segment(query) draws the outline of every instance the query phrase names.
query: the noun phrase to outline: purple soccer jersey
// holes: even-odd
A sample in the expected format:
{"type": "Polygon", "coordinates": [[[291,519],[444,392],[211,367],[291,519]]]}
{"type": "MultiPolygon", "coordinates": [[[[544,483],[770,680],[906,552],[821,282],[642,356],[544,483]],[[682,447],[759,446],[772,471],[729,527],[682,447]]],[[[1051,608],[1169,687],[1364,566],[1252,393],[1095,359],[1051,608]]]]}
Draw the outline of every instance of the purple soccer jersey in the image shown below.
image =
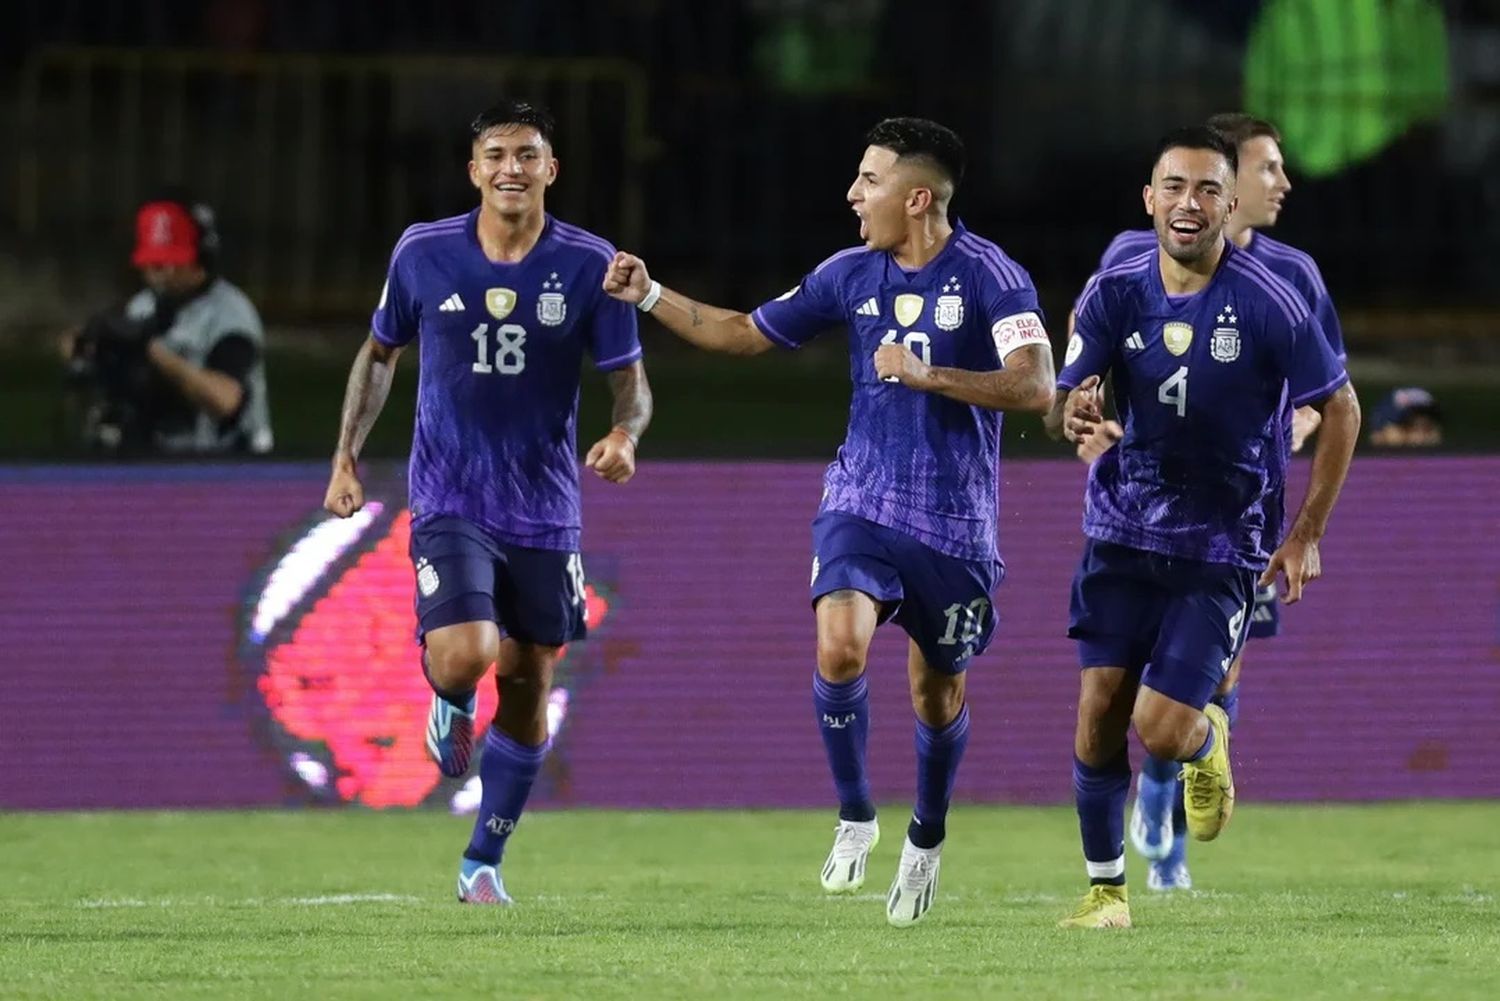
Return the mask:
{"type": "Polygon", "coordinates": [[[1002,414],[878,379],[872,358],[881,344],[902,344],[931,365],[981,371],[999,370],[1008,354],[1025,344],[1048,344],[1034,287],[1028,274],[996,246],[956,225],[943,250],[918,272],[904,272],[889,254],[856,247],[832,255],[790,292],[754,310],[753,322],[766,337],[784,348],[796,348],[832,327],[847,325],[853,393],[846,439],[826,473],[821,510],[853,514],[908,535],[940,552],[966,560],[997,560],[998,464],[1002,414]]]}
{"type": "Polygon", "coordinates": [[[1284,517],[1282,496],[1287,462],[1281,411],[1327,397],[1349,379],[1299,294],[1254,257],[1229,244],[1209,285],[1189,297],[1166,296],[1155,252],[1140,254],[1094,276],[1082,294],[1058,389],[1075,387],[1089,376],[1110,373],[1125,437],[1090,468],[1083,531],[1091,538],[1167,555],[1262,569],[1281,538],[1284,517]]]}
{"type": "Polygon", "coordinates": [[[415,525],[444,514],[462,517],[511,545],[577,551],[581,524],[576,437],[576,419],[582,357],[586,349],[599,370],[611,371],[641,359],[635,309],[602,293],[603,272],[615,249],[603,239],[548,216],[538,242],[520,263],[494,263],[485,256],[477,240],[477,208],[468,214],[408,228],[394,248],[384,292],[372,320],[372,335],[383,344],[399,347],[419,338],[420,376],[413,448],[409,465],[410,506],[415,525]]]}
{"type": "MultiPolygon", "coordinates": [[[[1309,306],[1335,356],[1343,363],[1347,358],[1339,317],[1318,266],[1310,255],[1289,245],[1273,239],[1257,230],[1251,230],[1251,243],[1243,250],[1259,260],[1270,270],[1293,286],[1309,306]]],[[[1123,231],[1116,235],[1106,249],[1096,270],[1103,271],[1147,251],[1155,251],[1158,246],[1157,235],[1150,229],[1123,231]]]]}

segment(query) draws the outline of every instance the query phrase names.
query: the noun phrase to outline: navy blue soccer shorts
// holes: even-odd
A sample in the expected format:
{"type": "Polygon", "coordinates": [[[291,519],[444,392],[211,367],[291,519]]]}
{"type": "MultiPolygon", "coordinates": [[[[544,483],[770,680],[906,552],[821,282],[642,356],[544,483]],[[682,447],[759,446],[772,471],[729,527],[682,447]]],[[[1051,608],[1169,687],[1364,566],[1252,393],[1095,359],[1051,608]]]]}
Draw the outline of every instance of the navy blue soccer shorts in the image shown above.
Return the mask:
{"type": "Polygon", "coordinates": [[[1078,642],[1081,668],[1117,666],[1141,675],[1141,683],[1177,701],[1202,709],[1210,700],[1248,636],[1248,619],[1254,598],[1256,574],[1249,569],[1169,556],[1091,539],[1086,541],[1083,557],[1072,584],[1069,636],[1078,642]]]}
{"type": "Polygon", "coordinates": [[[1276,637],[1281,631],[1281,609],[1278,586],[1274,582],[1264,588],[1257,588],[1251,615],[1249,637],[1253,639],[1276,637]]]}
{"type": "Polygon", "coordinates": [[[972,657],[983,652],[992,640],[998,619],[990,595],[1003,579],[1003,565],[994,561],[969,561],[938,552],[909,535],[842,512],[821,512],[813,522],[812,602],[834,591],[851,589],[865,593],[881,604],[881,622],[895,620],[918,646],[930,667],[948,674],[962,673],[972,657]]]}
{"type": "Polygon", "coordinates": [[[524,642],[556,647],[583,638],[586,634],[584,575],[579,553],[523,547],[504,543],[468,520],[453,516],[439,516],[412,527],[409,550],[416,577],[416,608],[419,642],[429,631],[466,621],[495,621],[507,636],[524,642]]]}

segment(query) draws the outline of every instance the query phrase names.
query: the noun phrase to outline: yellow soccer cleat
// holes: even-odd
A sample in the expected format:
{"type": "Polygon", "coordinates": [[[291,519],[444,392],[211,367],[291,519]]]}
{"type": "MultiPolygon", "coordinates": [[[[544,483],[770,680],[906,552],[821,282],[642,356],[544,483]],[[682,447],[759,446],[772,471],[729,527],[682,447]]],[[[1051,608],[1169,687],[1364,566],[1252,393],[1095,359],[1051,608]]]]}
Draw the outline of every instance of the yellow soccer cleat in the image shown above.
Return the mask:
{"type": "Polygon", "coordinates": [[[1211,703],[1203,709],[1215,736],[1214,748],[1206,757],[1194,762],[1184,762],[1181,777],[1184,783],[1184,799],[1188,830],[1194,838],[1201,841],[1213,841],[1228,824],[1233,811],[1235,796],[1229,753],[1229,728],[1227,716],[1221,707],[1211,703]]]}
{"type": "Polygon", "coordinates": [[[1123,885],[1094,884],[1075,912],[1058,923],[1060,928],[1102,929],[1125,928],[1131,927],[1127,888],[1123,885]]]}

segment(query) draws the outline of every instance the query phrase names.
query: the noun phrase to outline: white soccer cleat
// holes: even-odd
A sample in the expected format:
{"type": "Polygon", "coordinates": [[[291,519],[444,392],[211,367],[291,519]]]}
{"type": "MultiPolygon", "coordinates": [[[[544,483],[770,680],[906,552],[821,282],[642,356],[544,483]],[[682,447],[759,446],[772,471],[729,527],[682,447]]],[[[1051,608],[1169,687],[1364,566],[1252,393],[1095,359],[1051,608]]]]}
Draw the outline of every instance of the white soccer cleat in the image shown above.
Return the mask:
{"type": "Polygon", "coordinates": [[[851,893],[858,890],[864,883],[869,854],[879,842],[879,827],[877,819],[866,822],[840,820],[835,832],[834,843],[821,872],[821,884],[825,891],[832,893],[851,893]]]}
{"type": "Polygon", "coordinates": [[[904,844],[898,870],[887,898],[887,917],[890,924],[896,927],[908,927],[916,923],[926,915],[933,904],[938,887],[942,845],[929,849],[917,848],[908,838],[904,844]]]}

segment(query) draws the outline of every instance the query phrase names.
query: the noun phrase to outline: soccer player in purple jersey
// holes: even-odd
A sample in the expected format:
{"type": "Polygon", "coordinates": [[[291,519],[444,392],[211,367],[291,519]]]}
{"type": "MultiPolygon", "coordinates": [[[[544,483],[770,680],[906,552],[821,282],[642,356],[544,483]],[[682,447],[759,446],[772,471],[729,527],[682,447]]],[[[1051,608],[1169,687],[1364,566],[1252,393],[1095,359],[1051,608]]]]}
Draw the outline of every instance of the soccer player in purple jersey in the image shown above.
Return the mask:
{"type": "MultiPolygon", "coordinates": [[[[1239,112],[1215,115],[1206,123],[1235,144],[1239,160],[1236,175],[1236,206],[1225,227],[1225,238],[1261,261],[1267,268],[1296,288],[1317,319],[1331,349],[1343,362],[1345,354],[1338,316],[1316,263],[1304,252],[1266,236],[1262,230],[1276,224],[1291,186],[1284,169],[1279,133],[1271,123],[1239,112]]],[[[1176,763],[1152,757],[1143,765],[1129,827],[1132,843],[1150,862],[1146,885],[1153,890],[1189,889],[1192,884],[1186,860],[1187,842],[1182,788],[1176,763]]],[[[1257,590],[1248,633],[1249,639],[1270,638],[1280,633],[1279,593],[1274,583],[1257,590]]],[[[1116,236],[1100,260],[1101,271],[1142,253],[1154,253],[1158,243],[1153,229],[1124,231],[1116,236]]],[[[1238,684],[1244,657],[1243,647],[1231,666],[1213,700],[1224,709],[1232,730],[1238,718],[1238,684]]],[[[1116,421],[1106,421],[1097,434],[1084,438],[1077,447],[1080,458],[1090,463],[1118,440],[1121,429],[1116,421]]],[[[1317,409],[1306,406],[1293,409],[1290,448],[1296,453],[1321,419],[1317,409]]]]}
{"type": "Polygon", "coordinates": [[[469,903],[510,904],[498,866],[548,748],[546,713],[552,672],[565,644],[584,636],[585,592],[581,557],[576,422],[581,360],[586,350],[606,376],[614,400],[612,429],[590,447],[584,463],[607,481],[624,484],[634,473],[636,446],[651,417],[651,396],[643,365],[634,309],[602,294],[601,283],[615,250],[606,241],[545,213],[545,192],[558,176],[551,116],[523,102],[505,101],[481,113],[471,124],[470,178],[481,204],[466,214],[408,228],[396,244],[371,331],[350,372],[325,508],[347,518],[365,503],[355,461],[387,397],[395,364],[406,344],[419,340],[420,378],[413,449],[409,464],[411,536],[423,670],[433,690],[425,744],[445,776],[464,775],[472,752],[477,685],[493,663],[500,704],[481,756],[482,799],[471,840],[459,864],[458,898],[469,903]]]}
{"type": "Polygon", "coordinates": [[[1236,147],[1215,130],[1198,126],[1173,132],[1160,144],[1147,197],[1158,241],[1158,251],[1133,257],[1093,277],[1081,297],[1047,430],[1076,443],[1101,427],[1100,380],[1111,374],[1124,436],[1091,466],[1084,513],[1085,549],[1072,589],[1069,635],[1077,641],[1082,669],[1073,778],[1090,891],[1063,926],[1089,928],[1129,927],[1124,867],[1124,805],[1130,782],[1126,735],[1132,723],[1149,754],[1183,764],[1188,832],[1200,840],[1213,840],[1231,817],[1234,798],[1226,714],[1210,700],[1243,642],[1255,589],[1285,575],[1290,604],[1321,571],[1318,545],[1345,477],[1359,427],[1359,406],[1345,371],[1300,295],[1256,258],[1225,239],[1224,226],[1235,205],[1236,147]],[[1317,407],[1324,418],[1306,498],[1289,531],[1283,531],[1287,405],[1317,407]]]}
{"type": "Polygon", "coordinates": [[[861,245],[835,253],[787,293],[748,314],[696,302],[652,280],[640,258],[618,254],[606,277],[606,290],[650,313],[676,334],[705,349],[747,355],[777,347],[795,349],[829,328],[847,327],[853,392],[847,438],[827,472],[820,511],[813,524],[812,601],[816,616],[817,656],[812,698],[840,806],[834,845],[820,874],[829,893],[859,889],[880,831],[866,775],[865,752],[870,722],[864,672],[876,625],[893,618],[909,634],[908,675],[916,717],[917,801],[886,907],[891,925],[910,926],[927,914],[935,895],[948,806],[969,729],[963,669],[990,641],[997,621],[990,596],[1004,574],[996,546],[1000,412],[1006,410],[1046,412],[1053,394],[1053,363],[1035,292],[1028,274],[994,245],[949,219],[948,206],[964,170],[963,146],[952,131],[923,119],[897,118],[875,125],[847,198],[860,221],[861,245]]]}

